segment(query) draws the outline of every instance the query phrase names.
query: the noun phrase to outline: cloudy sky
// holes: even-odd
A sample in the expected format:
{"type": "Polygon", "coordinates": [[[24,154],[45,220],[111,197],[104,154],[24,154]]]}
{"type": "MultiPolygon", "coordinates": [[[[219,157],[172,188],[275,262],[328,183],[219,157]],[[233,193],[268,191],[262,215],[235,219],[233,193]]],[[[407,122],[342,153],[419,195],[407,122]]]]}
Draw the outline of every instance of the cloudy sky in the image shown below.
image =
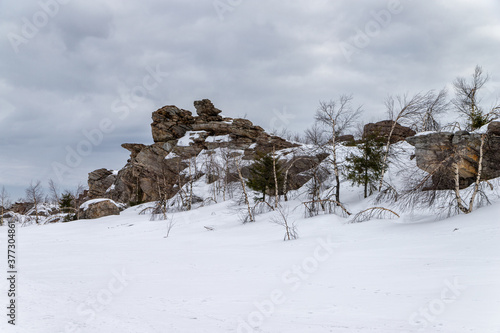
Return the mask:
{"type": "Polygon", "coordinates": [[[457,76],[470,76],[478,63],[492,78],[483,93],[484,103],[492,103],[500,94],[500,1],[488,1],[336,0],[257,1],[243,0],[183,0],[103,1],[59,0],[24,1],[0,0],[0,186],[6,186],[14,200],[25,194],[23,190],[30,181],[53,179],[64,188],[73,187],[80,182],[86,184],[88,172],[99,168],[120,169],[126,162],[129,153],[120,147],[121,142],[152,143],[150,130],[151,112],[163,106],[173,104],[193,111],[193,100],[208,98],[227,116],[247,118],[267,129],[286,127],[294,131],[301,131],[313,124],[313,116],[319,101],[332,99],[343,93],[353,93],[355,103],[364,105],[364,122],[384,119],[384,99],[390,94],[412,93],[448,87],[457,76]]]}

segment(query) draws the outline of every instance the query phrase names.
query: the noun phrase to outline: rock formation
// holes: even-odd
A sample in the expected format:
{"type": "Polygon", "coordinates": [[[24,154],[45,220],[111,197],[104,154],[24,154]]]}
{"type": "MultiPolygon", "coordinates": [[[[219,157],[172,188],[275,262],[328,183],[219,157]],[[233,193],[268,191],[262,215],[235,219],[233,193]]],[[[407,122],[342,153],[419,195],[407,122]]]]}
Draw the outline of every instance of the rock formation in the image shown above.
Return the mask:
{"type": "MultiPolygon", "coordinates": [[[[130,158],[124,168],[117,173],[104,169],[95,170],[89,174],[89,198],[107,197],[122,203],[144,202],[158,200],[159,196],[158,187],[160,183],[164,185],[168,197],[172,197],[179,190],[176,184],[180,182],[185,184],[186,177],[182,170],[188,168],[190,159],[201,154],[211,154],[216,148],[227,148],[237,155],[243,155],[243,160],[252,160],[258,152],[270,153],[273,148],[277,151],[298,146],[279,137],[267,134],[263,128],[254,125],[250,120],[225,118],[220,115],[221,111],[215,107],[209,99],[194,102],[197,117],[187,110],[180,109],[175,106],[165,106],[152,113],[153,121],[151,125],[154,144],[148,145],[127,143],[121,146],[131,152],[130,158]]],[[[325,157],[314,157],[308,157],[310,163],[297,163],[303,167],[294,166],[290,171],[290,175],[294,180],[292,186],[296,187],[302,185],[305,181],[304,177],[297,175],[321,162],[325,157]]],[[[203,170],[197,170],[196,178],[203,176],[203,170]]]]}
{"type": "MultiPolygon", "coordinates": [[[[395,121],[389,120],[385,120],[375,123],[369,123],[364,126],[363,135],[363,139],[371,137],[381,138],[386,142],[392,127],[395,121]]],[[[408,137],[413,137],[416,133],[415,131],[408,127],[403,126],[396,122],[391,138],[390,143],[393,144],[404,140],[408,137]]]]}
{"type": "Polygon", "coordinates": [[[95,199],[97,200],[92,200],[85,203],[80,207],[80,219],[94,219],[106,216],[113,215],[120,215],[120,210],[118,206],[114,201],[107,199],[95,199]]]}
{"type": "MultiPolygon", "coordinates": [[[[454,186],[454,172],[452,168],[453,163],[458,163],[460,180],[460,188],[466,188],[476,180],[479,160],[481,141],[481,134],[460,131],[455,133],[445,132],[439,132],[415,136],[407,138],[406,141],[415,147],[415,154],[417,166],[421,169],[427,172],[432,172],[440,166],[442,167],[433,175],[433,189],[452,189],[454,186]]],[[[481,179],[486,180],[500,177],[500,122],[491,122],[488,127],[483,148],[483,158],[481,179]]]]}

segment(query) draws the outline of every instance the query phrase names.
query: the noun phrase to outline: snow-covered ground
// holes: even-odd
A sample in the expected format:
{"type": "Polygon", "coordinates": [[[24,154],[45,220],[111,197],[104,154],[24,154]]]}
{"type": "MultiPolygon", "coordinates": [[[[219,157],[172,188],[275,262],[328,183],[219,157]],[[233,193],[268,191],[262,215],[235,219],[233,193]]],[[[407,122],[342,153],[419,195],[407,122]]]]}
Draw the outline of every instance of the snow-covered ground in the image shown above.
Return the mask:
{"type": "MultiPolygon", "coordinates": [[[[283,242],[284,228],[270,221],[278,215],[274,211],[258,215],[255,222],[242,225],[237,201],[230,200],[184,212],[168,213],[169,220],[150,221],[150,216],[138,214],[147,204],[126,209],[119,216],[44,225],[29,225],[17,228],[17,326],[7,325],[7,267],[3,264],[5,277],[0,280],[0,301],[5,312],[0,323],[0,332],[41,333],[95,332],[118,333],[264,332],[271,333],[321,333],[325,332],[398,333],[420,332],[473,333],[500,333],[500,219],[499,180],[495,180],[496,190],[491,192],[492,205],[481,208],[468,215],[460,215],[445,219],[430,209],[401,212],[401,218],[352,224],[349,220],[335,215],[323,215],[305,219],[301,200],[305,200],[305,188],[289,194],[293,200],[285,203],[289,210],[289,221],[296,221],[299,236],[297,240],[283,242]],[[168,227],[173,225],[166,239],[168,227]]],[[[410,158],[412,146],[400,144],[400,162],[392,164],[386,176],[395,187],[404,188],[402,171],[412,174],[418,172],[410,158]]],[[[374,205],[373,198],[363,199],[361,189],[344,182],[342,186],[342,202],[354,213],[374,205]]],[[[193,186],[195,195],[207,199],[214,192],[202,176],[193,186]]],[[[7,227],[0,227],[0,251],[7,253],[7,227]]],[[[353,148],[346,147],[339,150],[338,155],[342,160],[353,148]]],[[[205,161],[202,155],[196,160],[197,168],[203,168],[205,161]]],[[[377,204],[397,210],[397,205],[377,204]]]]}
{"type": "MultiPolygon", "coordinates": [[[[290,220],[297,220],[300,239],[283,242],[283,228],[269,222],[274,213],[259,215],[256,222],[242,225],[234,211],[234,202],[228,201],[187,212],[174,213],[174,225],[168,238],[164,238],[167,227],[167,221],[150,221],[148,216],[138,214],[139,207],[130,208],[118,216],[42,226],[30,226],[17,228],[18,256],[18,315],[16,328],[8,324],[4,313],[0,332],[46,333],[67,332],[301,332],[378,332],[382,333],[401,332],[500,332],[500,231],[498,203],[478,210],[467,216],[462,215],[436,222],[430,216],[404,216],[398,220],[377,220],[356,224],[346,224],[346,219],[327,214],[304,220],[299,200],[290,202],[290,220]]],[[[3,278],[0,285],[5,313],[7,281],[3,278]]],[[[2,227],[1,244],[6,244],[6,228],[2,227]]],[[[358,196],[354,190],[345,195],[358,196]]]]}

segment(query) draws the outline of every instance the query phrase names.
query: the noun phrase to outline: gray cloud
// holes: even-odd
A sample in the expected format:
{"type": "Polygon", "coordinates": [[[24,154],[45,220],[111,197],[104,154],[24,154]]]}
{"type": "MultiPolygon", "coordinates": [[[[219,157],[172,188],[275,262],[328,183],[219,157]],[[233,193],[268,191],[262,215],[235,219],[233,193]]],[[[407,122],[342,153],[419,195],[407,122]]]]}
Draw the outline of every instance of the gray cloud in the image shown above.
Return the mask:
{"type": "MultiPolygon", "coordinates": [[[[119,144],[126,142],[151,143],[150,113],[166,103],[193,110],[192,103],[195,99],[209,98],[229,117],[244,116],[267,129],[285,126],[298,132],[311,125],[319,100],[331,99],[342,93],[354,93],[356,104],[363,104],[366,111],[364,121],[374,121],[384,119],[383,100],[389,94],[415,92],[449,86],[456,76],[470,76],[475,65],[480,64],[491,76],[490,89],[484,91],[485,103],[491,103],[498,95],[500,66],[497,61],[500,45],[500,28],[497,17],[500,4],[494,1],[421,2],[402,0],[393,7],[394,1],[341,1],[305,0],[286,3],[273,0],[263,2],[243,1],[223,13],[222,18],[214,7],[215,1],[148,0],[134,3],[111,0],[92,2],[73,0],[59,6],[57,12],[29,38],[23,35],[23,26],[42,10],[41,4],[8,0],[0,3],[0,184],[8,187],[16,198],[28,180],[54,178],[53,162],[65,164],[69,148],[76,149],[87,133],[98,128],[102,119],[109,119],[115,129],[103,135],[102,142],[92,147],[92,152],[66,174],[61,185],[66,188],[86,181],[86,173],[101,167],[118,169],[125,164],[128,154],[119,144]],[[165,74],[153,89],[142,89],[145,78],[156,69],[165,74]],[[361,48],[354,44],[360,32],[372,34],[361,48]],[[353,53],[348,61],[340,47],[346,43],[352,46],[353,53]],[[397,8],[397,13],[384,16],[390,8],[397,8]],[[13,42],[13,35],[22,37],[13,42]]],[[[56,0],[46,0],[41,2],[54,4],[56,0]]],[[[239,3],[220,0],[219,3],[239,3]]]]}

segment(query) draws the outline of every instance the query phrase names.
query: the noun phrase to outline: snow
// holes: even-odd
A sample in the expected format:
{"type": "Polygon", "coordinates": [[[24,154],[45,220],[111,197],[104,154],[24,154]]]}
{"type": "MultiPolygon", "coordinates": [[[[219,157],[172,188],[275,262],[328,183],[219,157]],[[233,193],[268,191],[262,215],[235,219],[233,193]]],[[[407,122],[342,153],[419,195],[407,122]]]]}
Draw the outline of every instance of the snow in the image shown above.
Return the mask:
{"type": "Polygon", "coordinates": [[[416,136],[423,136],[431,134],[437,133],[439,132],[433,131],[423,131],[425,132],[420,132],[415,135],[416,136]]]}
{"type": "Polygon", "coordinates": [[[115,189],[115,184],[113,184],[106,190],[106,194],[107,193],[115,189]]]}
{"type": "MultiPolygon", "coordinates": [[[[2,332],[250,332],[247,325],[255,326],[254,332],[499,332],[500,289],[498,279],[500,272],[500,228],[498,221],[499,204],[480,209],[468,216],[458,216],[437,223],[425,218],[415,223],[407,217],[397,223],[383,220],[346,225],[344,220],[331,214],[303,220],[301,210],[291,214],[298,222],[300,239],[289,242],[282,242],[283,229],[268,222],[273,213],[259,215],[255,223],[241,225],[231,208],[235,204],[230,201],[174,215],[175,224],[169,237],[165,239],[166,221],[149,221],[149,217],[138,215],[140,207],[130,208],[119,216],[38,227],[18,228],[18,240],[22,247],[20,266],[18,324],[16,328],[1,326],[2,332]],[[215,231],[208,231],[203,226],[211,226],[215,231]]],[[[1,287],[5,290],[7,281],[2,278],[1,287]]],[[[2,241],[4,245],[6,232],[2,232],[2,241]]]]}
{"type": "Polygon", "coordinates": [[[187,131],[185,135],[182,138],[178,139],[177,146],[183,147],[187,147],[194,141],[192,140],[198,138],[199,135],[203,133],[207,133],[204,131],[187,131]]]}
{"type": "Polygon", "coordinates": [[[230,136],[228,135],[220,135],[218,136],[213,136],[207,137],[205,141],[212,142],[229,142],[230,140],[230,136]]]}
{"type": "Polygon", "coordinates": [[[82,208],[85,212],[89,207],[91,205],[100,202],[105,201],[109,201],[118,207],[120,207],[121,206],[114,201],[110,199],[104,198],[97,198],[99,199],[95,199],[89,200],[83,203],[80,207],[81,210],[82,208]]]}
{"type": "MultiPolygon", "coordinates": [[[[18,320],[16,328],[7,324],[5,318],[0,323],[0,332],[38,333],[69,332],[101,333],[142,332],[151,333],[218,332],[301,333],[416,333],[420,332],[463,333],[467,332],[498,333],[500,326],[500,249],[499,198],[491,193],[492,205],[478,209],[467,215],[459,215],[438,221],[433,210],[401,212],[401,219],[377,220],[353,224],[347,219],[334,215],[323,215],[304,220],[300,192],[291,193],[287,205],[290,211],[289,221],[296,221],[300,239],[283,242],[284,228],[270,222],[277,212],[258,214],[255,223],[242,224],[238,216],[238,193],[230,200],[184,212],[167,213],[174,225],[165,239],[169,220],[150,221],[150,216],[138,214],[151,203],[128,208],[118,216],[38,226],[17,227],[18,257],[18,320]]],[[[403,142],[393,146],[403,162],[392,164],[386,176],[398,187],[397,176],[402,170],[413,173],[412,146],[403,142]]],[[[362,199],[362,189],[342,182],[342,199],[350,211],[356,212],[373,205],[373,198],[362,199]]],[[[194,185],[193,193],[205,198],[212,193],[203,176],[194,185]]],[[[344,159],[354,148],[346,147],[338,150],[338,159],[344,159]]],[[[0,230],[0,244],[6,245],[7,229],[4,225],[0,230]]],[[[195,162],[200,169],[208,158],[201,153],[195,162]]],[[[7,279],[0,279],[0,289],[8,290],[7,279]]],[[[1,304],[7,304],[6,292],[2,292],[1,304]]],[[[96,199],[84,204],[106,200],[96,199]]]]}
{"type": "Polygon", "coordinates": [[[489,123],[485,125],[478,129],[477,129],[471,133],[481,134],[485,134],[489,131],[488,130],[489,123]]]}

